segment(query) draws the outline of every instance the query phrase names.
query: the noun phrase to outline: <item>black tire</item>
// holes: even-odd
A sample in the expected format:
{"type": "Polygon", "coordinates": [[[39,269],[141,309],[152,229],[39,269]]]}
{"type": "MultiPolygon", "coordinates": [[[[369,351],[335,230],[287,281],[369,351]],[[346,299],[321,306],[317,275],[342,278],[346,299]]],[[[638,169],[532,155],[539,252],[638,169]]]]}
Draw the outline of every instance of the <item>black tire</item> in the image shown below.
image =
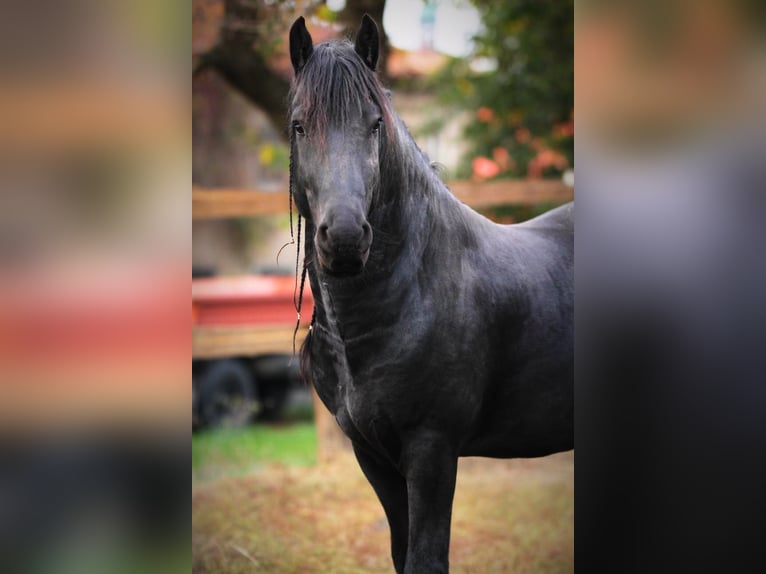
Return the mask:
{"type": "Polygon", "coordinates": [[[245,365],[235,360],[227,359],[213,362],[201,376],[199,388],[199,411],[202,424],[207,428],[226,427],[242,427],[249,423],[259,408],[255,377],[245,365]]]}
{"type": "Polygon", "coordinates": [[[259,390],[262,403],[262,409],[259,415],[259,420],[272,422],[280,420],[292,386],[291,379],[291,365],[297,366],[297,359],[293,359],[289,354],[259,355],[253,362],[253,367],[258,376],[260,383],[259,390]]]}
{"type": "Polygon", "coordinates": [[[283,411],[288,399],[289,389],[283,384],[263,386],[263,403],[262,410],[259,415],[260,420],[271,422],[277,421],[281,419],[283,415],[283,411]]]}

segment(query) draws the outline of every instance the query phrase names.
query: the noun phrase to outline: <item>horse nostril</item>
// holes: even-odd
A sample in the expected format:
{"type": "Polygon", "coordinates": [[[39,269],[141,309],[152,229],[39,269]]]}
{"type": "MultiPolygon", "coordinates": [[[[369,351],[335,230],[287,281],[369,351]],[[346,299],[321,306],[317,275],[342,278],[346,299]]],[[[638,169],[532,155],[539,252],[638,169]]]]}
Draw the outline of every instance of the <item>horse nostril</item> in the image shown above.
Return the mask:
{"type": "Polygon", "coordinates": [[[329,241],[329,226],[326,224],[321,224],[318,229],[318,234],[320,241],[325,242],[329,241]]]}
{"type": "Polygon", "coordinates": [[[371,226],[365,221],[362,227],[362,240],[363,244],[369,244],[371,237],[372,233],[371,226]]]}
{"type": "Polygon", "coordinates": [[[316,236],[316,242],[323,250],[331,250],[337,252],[344,252],[351,253],[359,251],[365,251],[369,248],[372,238],[372,229],[367,221],[360,223],[349,221],[339,221],[336,219],[333,224],[327,223],[322,223],[317,227],[316,236]]]}

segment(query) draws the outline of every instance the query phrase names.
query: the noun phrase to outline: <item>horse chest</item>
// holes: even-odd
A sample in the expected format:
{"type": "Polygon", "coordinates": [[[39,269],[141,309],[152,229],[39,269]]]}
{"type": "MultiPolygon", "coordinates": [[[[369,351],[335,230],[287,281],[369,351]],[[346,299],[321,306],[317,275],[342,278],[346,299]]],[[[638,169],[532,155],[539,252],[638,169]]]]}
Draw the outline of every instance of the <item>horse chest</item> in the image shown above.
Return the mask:
{"type": "MultiPolygon", "coordinates": [[[[350,320],[349,302],[331,293],[321,293],[326,304],[324,320],[319,329],[320,337],[312,341],[312,364],[318,393],[346,435],[355,441],[362,441],[395,460],[402,435],[411,429],[423,426],[453,428],[456,420],[467,421],[474,416],[484,378],[477,366],[484,363],[481,350],[467,354],[461,341],[464,336],[481,346],[481,333],[463,326],[459,337],[454,329],[448,329],[451,319],[440,312],[433,299],[423,296],[416,290],[410,290],[397,299],[396,312],[385,316],[378,308],[366,309],[354,308],[354,320],[350,320]]],[[[376,302],[389,299],[385,293],[358,297],[357,301],[376,302]]]]}
{"type": "Polygon", "coordinates": [[[397,388],[402,388],[398,380],[374,375],[369,367],[376,364],[378,357],[375,353],[366,353],[366,361],[358,361],[352,352],[350,361],[346,348],[341,339],[330,331],[322,329],[322,337],[312,342],[312,364],[314,385],[320,398],[335,418],[343,432],[353,441],[367,444],[389,457],[396,457],[399,449],[398,420],[402,410],[394,408],[396,404],[397,388]],[[350,362],[356,365],[358,369],[351,369],[350,362]]]}

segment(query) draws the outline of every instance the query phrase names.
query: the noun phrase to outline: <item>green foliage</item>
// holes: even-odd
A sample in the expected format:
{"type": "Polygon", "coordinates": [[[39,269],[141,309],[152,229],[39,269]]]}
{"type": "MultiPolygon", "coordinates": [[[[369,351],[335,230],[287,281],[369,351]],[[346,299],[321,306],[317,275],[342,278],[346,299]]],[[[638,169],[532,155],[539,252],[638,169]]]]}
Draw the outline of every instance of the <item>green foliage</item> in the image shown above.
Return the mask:
{"type": "Polygon", "coordinates": [[[454,108],[470,111],[475,117],[467,126],[464,136],[470,141],[470,148],[459,169],[461,176],[472,175],[480,180],[501,177],[536,177],[558,175],[573,165],[573,1],[541,2],[534,0],[510,0],[503,2],[472,0],[480,12],[484,29],[476,38],[475,53],[469,58],[452,60],[441,74],[439,85],[443,101],[454,108]]]}
{"type": "Polygon", "coordinates": [[[279,142],[269,142],[259,146],[258,154],[258,158],[261,165],[275,170],[279,172],[287,172],[289,169],[289,145],[279,142]]]}

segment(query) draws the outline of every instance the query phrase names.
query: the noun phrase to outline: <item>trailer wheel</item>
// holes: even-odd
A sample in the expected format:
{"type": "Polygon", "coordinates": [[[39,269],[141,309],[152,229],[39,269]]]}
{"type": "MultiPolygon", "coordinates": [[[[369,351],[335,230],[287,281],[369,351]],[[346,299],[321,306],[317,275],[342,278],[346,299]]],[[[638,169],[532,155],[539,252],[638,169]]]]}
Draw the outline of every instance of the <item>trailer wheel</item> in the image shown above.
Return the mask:
{"type": "Polygon", "coordinates": [[[209,428],[220,427],[240,427],[246,425],[258,410],[255,378],[251,372],[239,361],[228,359],[213,362],[202,375],[199,387],[199,407],[200,417],[204,426],[209,428]]]}

